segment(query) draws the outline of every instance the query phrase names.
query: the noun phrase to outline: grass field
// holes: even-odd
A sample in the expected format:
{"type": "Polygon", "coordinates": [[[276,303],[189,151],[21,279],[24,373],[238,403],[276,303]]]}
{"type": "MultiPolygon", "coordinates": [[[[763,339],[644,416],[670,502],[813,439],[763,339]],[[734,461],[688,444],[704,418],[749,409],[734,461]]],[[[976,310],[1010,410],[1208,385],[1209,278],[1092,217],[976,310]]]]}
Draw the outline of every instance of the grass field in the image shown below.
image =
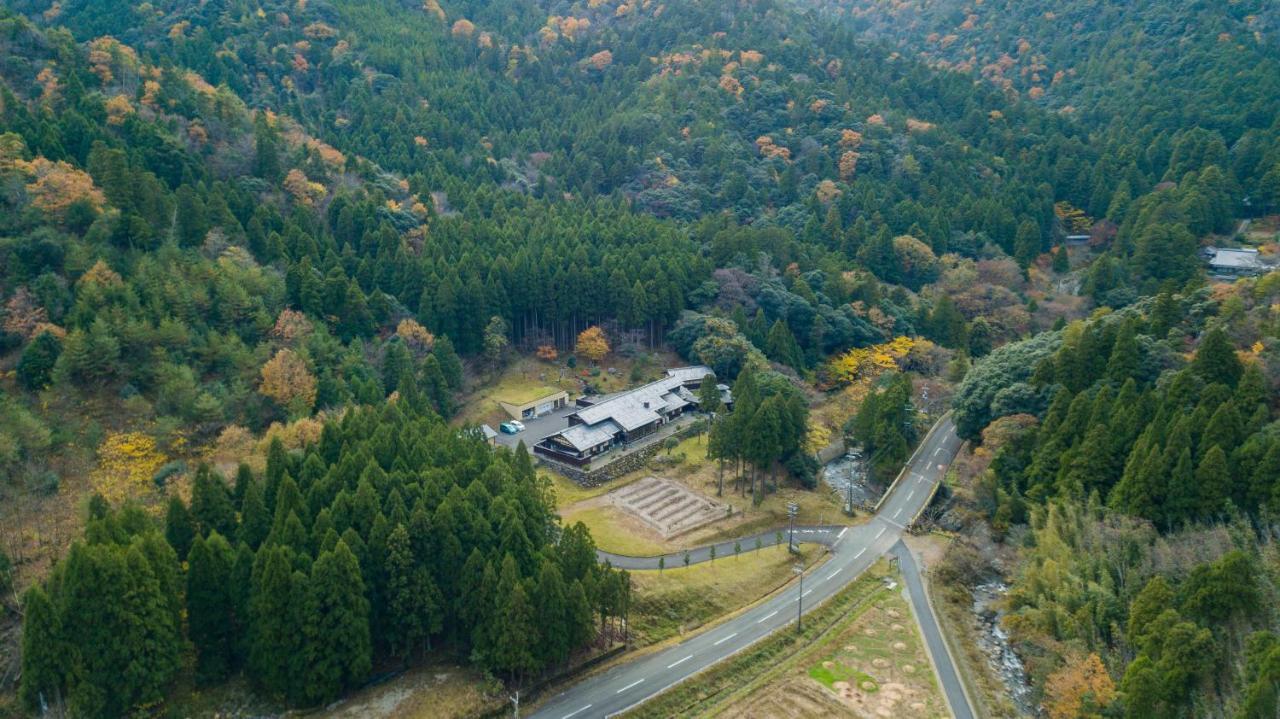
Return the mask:
{"type": "Polygon", "coordinates": [[[652,530],[645,526],[639,519],[612,505],[593,503],[580,503],[572,508],[560,512],[564,525],[568,526],[580,521],[588,527],[598,548],[613,553],[634,556],[649,556],[677,551],[685,546],[678,543],[664,541],[652,530]]]}
{"type": "Polygon", "coordinates": [[[565,370],[562,380],[560,367],[533,358],[522,357],[512,362],[496,379],[482,383],[461,403],[458,421],[464,423],[489,423],[496,428],[496,424],[509,418],[498,402],[521,403],[562,390],[568,391],[572,399],[579,392],[579,384],[573,377],[572,370],[565,370]]]}
{"type": "MultiPolygon", "coordinates": [[[[641,646],[658,642],[689,631],[760,600],[793,578],[792,568],[796,560],[786,552],[785,547],[770,547],[755,552],[744,546],[741,556],[729,556],[689,567],[678,566],[660,571],[631,572],[634,595],[631,617],[634,637],[641,646]]],[[[820,557],[820,548],[806,545],[802,551],[805,563],[809,563],[820,557]]]]}

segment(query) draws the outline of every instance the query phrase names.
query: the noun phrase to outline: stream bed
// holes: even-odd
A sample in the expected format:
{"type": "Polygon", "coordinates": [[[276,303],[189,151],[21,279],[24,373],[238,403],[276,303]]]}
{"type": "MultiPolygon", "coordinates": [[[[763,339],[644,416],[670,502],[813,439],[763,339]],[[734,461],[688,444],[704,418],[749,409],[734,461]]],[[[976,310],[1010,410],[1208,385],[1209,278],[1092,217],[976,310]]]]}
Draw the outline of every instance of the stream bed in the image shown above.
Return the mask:
{"type": "Polygon", "coordinates": [[[1002,611],[998,606],[1008,589],[1007,585],[995,580],[972,588],[973,610],[979,624],[978,644],[993,672],[997,675],[1004,686],[1008,695],[1020,714],[1027,716],[1038,716],[1039,712],[1033,697],[1033,693],[1021,661],[1010,645],[1008,635],[1001,625],[1002,611]]]}
{"type": "Polygon", "coordinates": [[[825,465],[821,471],[822,480],[838,493],[843,503],[847,503],[849,495],[848,483],[849,479],[853,479],[853,502],[855,506],[866,503],[876,503],[883,492],[883,488],[875,487],[868,483],[861,467],[861,461],[847,454],[825,465]]]}

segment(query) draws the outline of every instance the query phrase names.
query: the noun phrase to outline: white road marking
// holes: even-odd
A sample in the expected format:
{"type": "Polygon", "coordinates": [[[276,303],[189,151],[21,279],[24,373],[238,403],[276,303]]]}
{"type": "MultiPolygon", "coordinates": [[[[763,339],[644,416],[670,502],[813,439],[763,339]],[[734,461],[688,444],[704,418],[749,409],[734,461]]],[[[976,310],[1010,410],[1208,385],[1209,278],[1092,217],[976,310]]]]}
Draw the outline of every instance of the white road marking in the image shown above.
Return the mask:
{"type": "Polygon", "coordinates": [[[908,500],[906,501],[910,501],[914,494],[914,487],[908,494],[906,499],[908,500]]]}
{"type": "Polygon", "coordinates": [[[830,579],[835,577],[841,570],[837,569],[827,576],[826,579],[830,579]]]}
{"type": "Polygon", "coordinates": [[[875,536],[877,540],[883,535],[886,530],[886,528],[885,527],[881,527],[879,531],[875,536]]]}
{"type": "Polygon", "coordinates": [[[802,597],[807,596],[812,592],[812,589],[808,590],[807,590],[801,594],[802,597]]]}
{"type": "Polygon", "coordinates": [[[693,655],[689,655],[667,666],[667,669],[670,669],[692,658],[693,655]]]}
{"type": "Polygon", "coordinates": [[[737,636],[737,632],[729,635],[715,642],[714,642],[713,646],[717,646],[737,636]]]}
{"type": "Polygon", "coordinates": [[[940,447],[935,450],[934,455],[936,457],[944,450],[940,447]]]}
{"type": "Polygon", "coordinates": [[[756,622],[757,624],[762,623],[767,620],[778,614],[778,610],[775,611],[767,615],[756,622]]]}
{"type": "Polygon", "coordinates": [[[848,527],[843,528],[837,537],[837,540],[843,537],[847,531],[848,527]]]}
{"type": "Polygon", "coordinates": [[[628,690],[637,686],[646,680],[642,678],[618,690],[617,690],[616,694],[620,694],[628,690]]]}
{"type": "Polygon", "coordinates": [[[897,520],[900,518],[902,511],[903,508],[900,507],[894,514],[894,519],[897,520]]]}
{"type": "Polygon", "coordinates": [[[863,548],[855,555],[854,560],[858,559],[860,557],[865,553],[866,549],[867,548],[863,548]]]}
{"type": "Polygon", "coordinates": [[[591,708],[592,704],[588,704],[568,714],[564,715],[563,719],[569,719],[574,716],[590,708],[591,708]]]}

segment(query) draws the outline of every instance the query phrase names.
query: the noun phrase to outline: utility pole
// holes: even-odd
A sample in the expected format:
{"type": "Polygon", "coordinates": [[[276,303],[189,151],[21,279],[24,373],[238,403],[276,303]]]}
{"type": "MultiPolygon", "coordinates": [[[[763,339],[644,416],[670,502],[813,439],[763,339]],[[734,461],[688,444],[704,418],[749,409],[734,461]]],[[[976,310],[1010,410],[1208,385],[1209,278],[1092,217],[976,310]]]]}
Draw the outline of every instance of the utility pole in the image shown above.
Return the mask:
{"type": "Polygon", "coordinates": [[[802,632],[802,608],[804,592],[803,584],[804,566],[801,562],[797,562],[793,567],[793,571],[799,575],[799,594],[797,598],[797,632],[802,632]]]}
{"type": "Polygon", "coordinates": [[[787,509],[790,522],[789,537],[789,552],[793,553],[796,551],[794,543],[794,526],[799,507],[796,502],[788,502],[787,509]]]}
{"type": "Polygon", "coordinates": [[[512,702],[514,707],[514,718],[519,719],[520,716],[519,711],[519,694],[521,693],[517,689],[513,696],[509,696],[509,698],[512,702]]]}

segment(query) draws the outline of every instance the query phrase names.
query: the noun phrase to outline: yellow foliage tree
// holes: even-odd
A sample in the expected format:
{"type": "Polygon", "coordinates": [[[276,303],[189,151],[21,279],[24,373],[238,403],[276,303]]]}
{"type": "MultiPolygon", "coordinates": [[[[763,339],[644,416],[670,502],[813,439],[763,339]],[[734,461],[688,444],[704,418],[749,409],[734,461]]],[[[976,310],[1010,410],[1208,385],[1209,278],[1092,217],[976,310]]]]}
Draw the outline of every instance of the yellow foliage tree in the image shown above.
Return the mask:
{"type": "Polygon", "coordinates": [[[91,474],[90,479],[95,491],[111,502],[118,502],[141,492],[147,488],[155,474],[167,461],[165,455],[159,451],[153,438],[140,432],[109,434],[98,449],[98,464],[91,474]]]}
{"type": "Polygon", "coordinates": [[[850,385],[865,380],[872,380],[889,370],[901,369],[902,364],[916,345],[916,340],[910,337],[899,336],[888,342],[864,348],[854,348],[834,358],[828,362],[825,373],[826,383],[832,386],[850,385]]]}
{"type": "Polygon", "coordinates": [[[107,100],[105,104],[108,124],[115,125],[122,125],[128,117],[134,113],[134,109],[128,98],[123,95],[114,95],[107,100]]]}
{"type": "Polygon", "coordinates": [[[1076,719],[1082,717],[1095,717],[1116,698],[1116,688],[1104,665],[1096,653],[1091,653],[1087,657],[1070,659],[1065,665],[1046,678],[1044,704],[1050,719],[1076,719]]]}
{"type": "Polygon", "coordinates": [[[598,362],[608,355],[610,348],[603,330],[597,326],[591,326],[578,335],[575,352],[589,359],[593,362],[598,362]]]}
{"type": "Polygon", "coordinates": [[[287,410],[291,416],[303,416],[309,413],[314,404],[316,396],[316,381],[302,357],[290,349],[280,349],[273,358],[264,365],[261,371],[262,380],[260,390],[263,395],[269,397],[287,410]]]}

